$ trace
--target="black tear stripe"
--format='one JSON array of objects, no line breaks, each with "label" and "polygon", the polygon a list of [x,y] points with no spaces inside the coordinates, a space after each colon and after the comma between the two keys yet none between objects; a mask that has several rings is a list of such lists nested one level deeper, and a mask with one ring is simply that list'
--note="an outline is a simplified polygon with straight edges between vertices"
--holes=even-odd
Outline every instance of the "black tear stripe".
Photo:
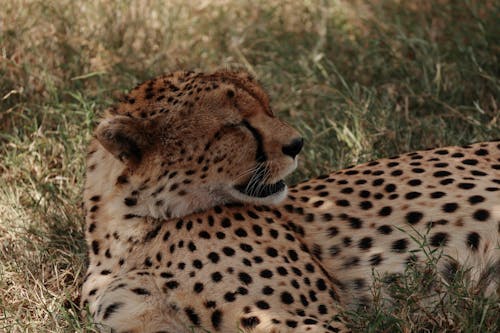
[{"label": "black tear stripe", "polygon": [[267,157],[264,150],[263,140],[261,135],[259,131],[257,129],[250,125],[250,123],[246,120],[244,120],[240,123],[245,127],[251,132],[255,139],[257,143],[256,157],[256,161],[261,163],[267,161]]}]

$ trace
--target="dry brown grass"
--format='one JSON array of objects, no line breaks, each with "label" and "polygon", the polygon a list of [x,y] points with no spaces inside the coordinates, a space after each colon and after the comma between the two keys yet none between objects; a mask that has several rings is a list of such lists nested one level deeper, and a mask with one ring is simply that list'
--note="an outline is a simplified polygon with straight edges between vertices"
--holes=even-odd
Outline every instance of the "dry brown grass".
[{"label": "dry brown grass", "polygon": [[[405,2],[388,0],[368,1],[223,1],[78,1],[5,0],[0,9],[0,332],[68,332],[90,330],[89,323],[80,320],[77,307],[80,284],[85,268],[85,248],[82,231],[81,186],[84,175],[84,151],[98,113],[112,103],[115,95],[154,75],[179,69],[201,69],[207,71],[222,67],[243,67],[255,74],[269,90],[275,109],[302,131],[308,141],[300,171],[293,177],[294,181],[325,171],[374,158],[431,146],[465,143],[500,137],[499,90],[499,5],[497,1],[450,0]],[[462,329],[470,331],[495,331],[500,325],[494,320],[498,311],[494,304],[472,299],[473,304],[484,304],[483,311],[448,315],[463,322]],[[407,331],[402,314],[382,312],[355,319],[362,324],[360,330],[379,331],[382,324],[397,322],[394,330]],[[479,315],[487,319],[475,321]]]}]

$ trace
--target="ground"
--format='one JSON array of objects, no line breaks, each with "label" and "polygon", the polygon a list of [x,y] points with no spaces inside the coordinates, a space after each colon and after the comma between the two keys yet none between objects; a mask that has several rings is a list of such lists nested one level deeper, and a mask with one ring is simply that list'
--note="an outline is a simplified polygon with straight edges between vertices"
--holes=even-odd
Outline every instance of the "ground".
[{"label": "ground", "polygon": [[[83,234],[83,213],[80,206],[84,167],[84,152],[98,114],[122,93],[141,81],[159,74],[179,69],[245,68],[256,76],[270,93],[274,110],[300,130],[306,141],[298,171],[288,180],[292,183],[332,170],[377,158],[429,147],[469,143],[500,137],[499,36],[497,19],[500,14],[500,5],[495,1],[453,0],[404,2],[396,1],[335,1],[281,2],[276,0],[251,2],[201,1],[194,4],[174,0],[167,5],[159,1],[119,3],[81,4],[71,1],[46,2],[7,0],[0,11],[0,157],[0,330],[8,332],[53,332],[82,331],[87,324],[78,318],[78,296],[86,262]],[[452,286],[451,301],[443,302],[441,315],[427,314],[421,309],[419,288],[427,275],[409,271],[408,282],[394,285],[399,302],[393,312],[377,307],[367,314],[347,313],[359,331],[379,331],[388,325],[401,332],[429,328],[441,332],[460,323],[462,331],[498,331],[498,303],[468,294],[460,284]],[[419,309],[422,314],[417,319],[408,315]]]}]

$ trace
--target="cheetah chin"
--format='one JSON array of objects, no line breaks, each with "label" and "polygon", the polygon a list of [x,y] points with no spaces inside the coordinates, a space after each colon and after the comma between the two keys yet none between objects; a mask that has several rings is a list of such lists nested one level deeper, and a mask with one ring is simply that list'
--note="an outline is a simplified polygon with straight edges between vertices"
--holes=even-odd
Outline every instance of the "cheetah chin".
[{"label": "cheetah chin", "polygon": [[[286,197],[289,189],[282,178],[275,182],[265,182],[267,173],[269,171],[263,168],[259,168],[250,178],[249,180],[244,183],[233,185],[228,192],[235,199],[241,202],[245,202],[261,204],[277,204],[283,201]],[[285,171],[285,176],[291,173],[296,169],[297,165],[296,157],[294,159],[294,163]]]}]

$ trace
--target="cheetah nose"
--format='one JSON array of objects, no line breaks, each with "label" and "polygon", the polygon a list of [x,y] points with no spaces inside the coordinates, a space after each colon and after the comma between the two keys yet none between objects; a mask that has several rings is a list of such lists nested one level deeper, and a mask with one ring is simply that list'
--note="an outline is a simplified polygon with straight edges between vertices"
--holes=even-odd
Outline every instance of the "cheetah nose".
[{"label": "cheetah nose", "polygon": [[293,158],[300,152],[303,146],[304,141],[302,137],[298,138],[296,138],[291,141],[288,145],[284,145],[282,148],[282,152],[287,155]]}]

